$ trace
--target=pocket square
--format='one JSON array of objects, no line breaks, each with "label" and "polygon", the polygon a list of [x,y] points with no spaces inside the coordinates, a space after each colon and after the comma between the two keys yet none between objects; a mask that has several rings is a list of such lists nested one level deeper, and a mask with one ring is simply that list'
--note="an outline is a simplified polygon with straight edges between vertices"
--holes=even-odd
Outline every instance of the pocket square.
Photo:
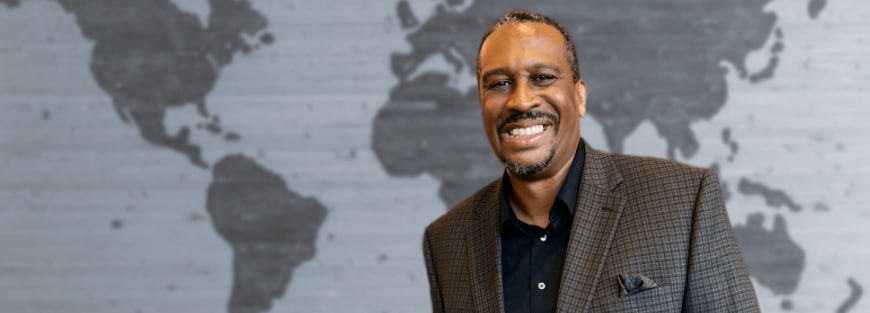
[{"label": "pocket square", "polygon": [[654,281],[646,276],[638,274],[618,274],[618,280],[620,287],[620,293],[619,298],[627,296],[647,290],[649,290],[657,287],[659,285]]}]

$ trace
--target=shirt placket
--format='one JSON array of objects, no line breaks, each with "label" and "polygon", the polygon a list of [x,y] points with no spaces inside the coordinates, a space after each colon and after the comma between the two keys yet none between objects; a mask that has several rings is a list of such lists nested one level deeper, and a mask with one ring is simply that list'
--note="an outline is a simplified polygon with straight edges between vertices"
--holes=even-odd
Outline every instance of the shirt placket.
[{"label": "shirt placket", "polygon": [[546,300],[546,293],[548,289],[553,287],[544,274],[544,268],[546,261],[545,257],[548,240],[550,236],[548,229],[543,229],[537,228],[528,234],[529,238],[532,242],[531,247],[531,278],[530,306],[533,308],[539,308]]}]

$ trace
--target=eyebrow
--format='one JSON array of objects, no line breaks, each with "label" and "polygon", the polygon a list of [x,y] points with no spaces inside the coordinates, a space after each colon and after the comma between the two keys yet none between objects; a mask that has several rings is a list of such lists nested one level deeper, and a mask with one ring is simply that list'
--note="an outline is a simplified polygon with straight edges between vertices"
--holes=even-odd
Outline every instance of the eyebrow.
[{"label": "eyebrow", "polygon": [[531,68],[536,70],[545,69],[551,70],[555,72],[557,74],[561,74],[561,73],[560,69],[556,66],[551,64],[539,63],[531,66]]},{"label": "eyebrow", "polygon": [[[490,77],[498,75],[505,75],[509,73],[508,69],[504,67],[501,67],[484,72],[481,76],[482,81],[487,81]],[[557,74],[561,74],[560,70],[557,66],[550,64],[542,63],[538,63],[530,66],[529,68],[533,70],[539,70],[544,69],[553,71]]]},{"label": "eyebrow", "polygon": [[509,72],[507,68],[501,67],[502,68],[498,68],[490,70],[486,72],[481,75],[481,80],[484,81],[488,81],[489,78],[493,76],[500,75],[505,75]]}]

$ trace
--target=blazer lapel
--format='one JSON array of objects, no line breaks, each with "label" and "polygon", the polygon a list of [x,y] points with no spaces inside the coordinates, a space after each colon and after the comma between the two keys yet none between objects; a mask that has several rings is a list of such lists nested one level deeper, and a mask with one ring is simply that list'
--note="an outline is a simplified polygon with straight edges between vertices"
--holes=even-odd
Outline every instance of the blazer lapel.
[{"label": "blazer lapel", "polygon": [[498,183],[493,184],[484,200],[476,204],[475,209],[476,220],[468,230],[468,239],[466,243],[467,252],[469,256],[472,290],[471,290],[475,305],[475,312],[482,313],[504,313],[502,278],[501,273],[501,246],[498,230],[498,208],[501,197],[501,184],[499,179]]},{"label": "blazer lapel", "polygon": [[617,192],[622,179],[619,173],[606,153],[592,149],[586,144],[586,156],[573,223],[566,255],[556,311],[564,313],[573,312],[588,312],[591,307],[593,296],[599,282],[626,199]]}]

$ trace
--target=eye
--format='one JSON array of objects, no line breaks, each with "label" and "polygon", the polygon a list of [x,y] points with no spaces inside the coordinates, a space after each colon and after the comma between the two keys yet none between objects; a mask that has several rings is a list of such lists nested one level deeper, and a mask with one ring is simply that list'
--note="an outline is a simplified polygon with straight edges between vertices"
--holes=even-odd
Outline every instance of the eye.
[{"label": "eye", "polygon": [[556,77],[551,75],[542,74],[540,75],[536,75],[532,77],[532,79],[534,82],[541,83],[547,83],[552,81],[556,79]]},{"label": "eye", "polygon": [[487,86],[488,89],[503,89],[508,87],[513,83],[508,80],[500,80],[492,82],[488,85]]}]

